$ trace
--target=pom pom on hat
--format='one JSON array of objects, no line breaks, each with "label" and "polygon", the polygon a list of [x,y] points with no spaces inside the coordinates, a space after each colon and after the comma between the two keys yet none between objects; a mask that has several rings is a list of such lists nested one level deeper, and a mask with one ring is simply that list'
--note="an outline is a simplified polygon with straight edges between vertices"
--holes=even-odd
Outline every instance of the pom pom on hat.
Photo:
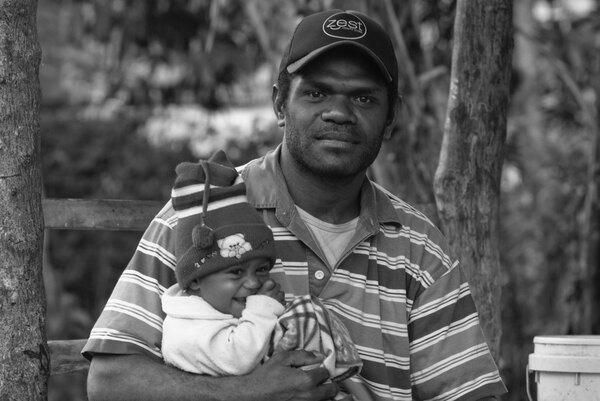
[{"label": "pom pom on hat", "polygon": [[213,230],[209,227],[205,225],[195,225],[191,233],[192,237],[192,242],[194,246],[203,249],[210,247],[214,241],[214,235]]},{"label": "pom pom on hat", "polygon": [[244,182],[235,183],[239,175],[223,151],[218,151],[211,158],[194,163],[181,163],[176,168],[177,177],[170,196],[179,221],[175,229],[176,241],[176,277],[181,288],[186,290],[192,281],[231,266],[243,263],[248,260],[264,257],[274,263],[276,257],[272,232],[260,215],[247,201]]}]

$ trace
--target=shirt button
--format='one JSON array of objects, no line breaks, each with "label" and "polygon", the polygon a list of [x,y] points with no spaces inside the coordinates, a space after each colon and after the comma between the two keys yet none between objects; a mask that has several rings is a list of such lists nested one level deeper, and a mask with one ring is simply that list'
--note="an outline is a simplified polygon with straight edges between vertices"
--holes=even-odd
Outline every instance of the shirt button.
[{"label": "shirt button", "polygon": [[319,270],[315,272],[315,277],[317,280],[321,280],[325,277],[325,273],[323,271]]}]

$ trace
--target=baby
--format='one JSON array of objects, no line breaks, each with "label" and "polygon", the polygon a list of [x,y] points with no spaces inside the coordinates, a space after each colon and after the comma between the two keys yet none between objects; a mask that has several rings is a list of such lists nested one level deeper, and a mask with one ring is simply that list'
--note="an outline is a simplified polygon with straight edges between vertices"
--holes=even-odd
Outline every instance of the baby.
[{"label": "baby", "polygon": [[284,294],[279,284],[268,277],[276,259],[273,234],[260,215],[247,201],[245,184],[237,179],[239,175],[223,151],[219,151],[209,159],[194,163],[182,163],[176,167],[177,176],[172,193],[172,201],[179,220],[175,229],[177,282],[162,295],[162,306],[166,315],[163,325],[162,353],[166,363],[192,373],[220,376],[247,374],[275,352],[302,349],[321,353],[324,357],[323,365],[329,370],[333,380],[342,380],[357,373],[363,364],[342,322],[327,310],[318,299],[307,295],[295,298],[284,308]]},{"label": "baby", "polygon": [[246,374],[259,364],[267,353],[272,333],[279,317],[284,311],[284,295],[279,285],[268,277],[275,260],[274,238],[270,229],[255,210],[247,203],[244,183],[235,183],[238,174],[223,152],[218,152],[211,159],[197,163],[182,163],[176,169],[177,177],[172,193],[173,205],[178,214],[178,223],[176,227],[177,255],[176,275],[178,283],[169,288],[162,297],[163,309],[167,315],[163,324],[162,352],[166,362],[188,372],[218,376]]}]

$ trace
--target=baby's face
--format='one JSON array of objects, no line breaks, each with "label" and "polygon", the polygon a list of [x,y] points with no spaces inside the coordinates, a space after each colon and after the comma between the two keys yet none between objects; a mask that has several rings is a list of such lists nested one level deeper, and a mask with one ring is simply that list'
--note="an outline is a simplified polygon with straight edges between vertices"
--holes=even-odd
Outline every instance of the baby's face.
[{"label": "baby's face", "polygon": [[242,264],[233,266],[209,275],[194,283],[194,289],[199,291],[199,295],[221,313],[230,314],[237,318],[241,317],[242,312],[246,306],[246,298],[251,295],[255,295],[259,289],[269,278],[269,273],[272,266],[269,260],[265,258],[258,258],[249,260]]}]

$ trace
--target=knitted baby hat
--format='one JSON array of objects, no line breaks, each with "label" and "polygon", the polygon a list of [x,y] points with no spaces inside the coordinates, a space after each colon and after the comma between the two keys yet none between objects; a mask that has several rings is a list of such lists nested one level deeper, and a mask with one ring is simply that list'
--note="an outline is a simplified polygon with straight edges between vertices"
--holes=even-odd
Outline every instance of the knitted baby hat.
[{"label": "knitted baby hat", "polygon": [[231,266],[241,264],[249,260],[262,257],[267,258],[273,264],[275,260],[274,240],[270,228],[266,225],[258,212],[247,202],[245,183],[235,183],[238,173],[223,151],[219,150],[207,160],[201,160],[197,163],[183,162],[176,167],[177,176],[171,195],[172,203],[178,218],[178,222],[175,230],[176,240],[176,275],[178,283],[183,290],[187,290],[192,281]]}]

